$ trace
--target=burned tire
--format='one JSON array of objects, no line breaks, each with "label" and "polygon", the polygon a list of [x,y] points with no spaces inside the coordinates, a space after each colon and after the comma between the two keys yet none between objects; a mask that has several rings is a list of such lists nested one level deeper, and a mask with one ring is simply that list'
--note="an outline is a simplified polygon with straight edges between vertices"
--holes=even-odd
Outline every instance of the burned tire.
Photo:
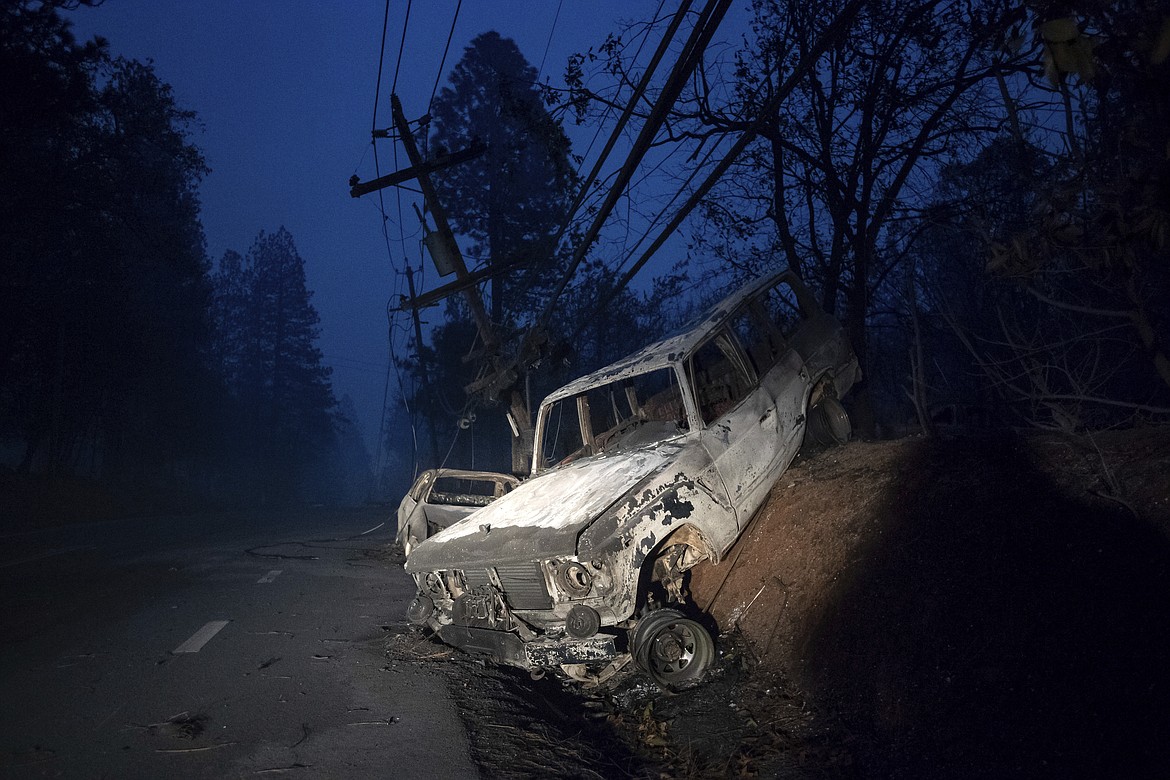
[{"label": "burned tire", "polygon": [[708,631],[696,621],[686,618],[678,611],[671,609],[660,609],[651,612],[641,619],[635,628],[630,642],[634,661],[661,686],[668,690],[675,690],[696,683],[710,667],[715,657],[714,641]]},{"label": "burned tire", "polygon": [[840,445],[849,441],[852,431],[851,422],[847,412],[837,399],[825,396],[809,411],[805,436],[806,441],[823,446]]}]

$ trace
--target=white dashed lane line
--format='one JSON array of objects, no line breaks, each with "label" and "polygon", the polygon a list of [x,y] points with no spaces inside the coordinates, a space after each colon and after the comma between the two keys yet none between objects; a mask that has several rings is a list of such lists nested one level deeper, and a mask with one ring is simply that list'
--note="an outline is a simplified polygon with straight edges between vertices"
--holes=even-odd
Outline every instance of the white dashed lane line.
[{"label": "white dashed lane line", "polygon": [[263,584],[272,583],[278,575],[282,574],[282,570],[270,570],[266,575],[258,580],[256,584]]},{"label": "white dashed lane line", "polygon": [[192,653],[196,653],[212,638],[230,622],[226,620],[210,621],[201,628],[185,642],[172,651],[172,654]]}]

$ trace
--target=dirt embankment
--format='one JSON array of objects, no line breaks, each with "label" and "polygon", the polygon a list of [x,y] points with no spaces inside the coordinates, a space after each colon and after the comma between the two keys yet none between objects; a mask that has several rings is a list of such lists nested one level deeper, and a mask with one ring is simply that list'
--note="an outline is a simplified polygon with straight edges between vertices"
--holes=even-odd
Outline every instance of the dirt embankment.
[{"label": "dirt embankment", "polygon": [[767,720],[771,703],[758,692],[780,687],[832,726],[849,755],[804,765],[808,771],[879,776],[1148,776],[1170,762],[1170,506],[1170,432],[1157,430],[1100,436],[1093,442],[1002,437],[933,442],[922,440],[853,444],[797,460],[776,486],[770,500],[723,563],[694,570],[691,593],[727,635],[740,635],[751,685],[738,693],[754,723]]}]

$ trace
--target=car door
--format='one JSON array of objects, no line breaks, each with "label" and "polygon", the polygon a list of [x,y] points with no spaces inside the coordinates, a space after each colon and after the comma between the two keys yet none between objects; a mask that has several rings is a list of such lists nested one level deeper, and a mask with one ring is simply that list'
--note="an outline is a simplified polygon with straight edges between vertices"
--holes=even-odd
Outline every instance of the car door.
[{"label": "car door", "polygon": [[688,362],[688,377],[696,397],[696,404],[704,425],[699,437],[713,462],[736,514],[736,520],[741,530],[771,487],[770,477],[779,454],[774,399],[761,385],[751,360],[741,348],[731,329],[725,329],[697,349]]},{"label": "car door", "polygon": [[[761,383],[767,392],[775,401],[775,430],[780,443],[780,463],[774,466],[776,477],[794,456],[803,439],[805,406],[811,382],[809,369],[799,343],[799,334],[803,333],[808,320],[807,307],[803,304],[790,280],[785,278],[756,295],[748,305],[757,318],[759,327],[769,333],[767,344],[773,362],[766,368],[761,368]],[[764,352],[762,347],[755,352]]]}]

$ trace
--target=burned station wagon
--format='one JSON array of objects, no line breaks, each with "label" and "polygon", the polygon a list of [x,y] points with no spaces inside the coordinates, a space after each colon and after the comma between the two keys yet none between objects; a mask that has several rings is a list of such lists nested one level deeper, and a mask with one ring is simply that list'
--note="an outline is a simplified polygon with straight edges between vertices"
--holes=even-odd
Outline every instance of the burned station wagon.
[{"label": "burned station wagon", "polygon": [[698,680],[714,658],[714,641],[704,626],[686,615],[684,573],[704,559],[718,565],[797,452],[806,434],[840,442],[848,436],[848,418],[838,400],[859,378],[858,362],[838,322],[822,311],[793,273],[784,271],[751,283],[723,300],[681,332],[556,390],[543,401],[537,415],[532,477],[507,494],[416,546],[404,565],[419,587],[408,613],[413,622],[429,625],[445,643],[538,673],[552,668],[580,681],[601,681],[632,660],[666,688]]},{"label": "burned station wagon", "polygon": [[423,540],[448,527],[509,492],[520,482],[514,475],[473,470],[445,469],[428,469],[421,474],[401,501],[397,510],[398,533],[396,538],[407,555]]}]

